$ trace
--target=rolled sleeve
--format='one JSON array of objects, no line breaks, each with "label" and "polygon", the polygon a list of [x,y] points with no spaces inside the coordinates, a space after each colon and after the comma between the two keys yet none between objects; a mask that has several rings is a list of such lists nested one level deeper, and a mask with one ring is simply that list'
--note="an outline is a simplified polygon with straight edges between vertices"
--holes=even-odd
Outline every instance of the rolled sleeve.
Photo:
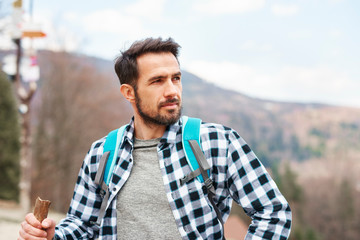
[{"label": "rolled sleeve", "polygon": [[265,168],[244,140],[233,130],[229,135],[228,139],[229,143],[227,161],[228,159],[228,183],[230,194],[235,201],[243,208],[247,215],[252,218],[252,222],[249,227],[245,240],[255,239],[287,239],[290,233],[291,225],[291,211],[288,203],[277,187],[275,183]]}]

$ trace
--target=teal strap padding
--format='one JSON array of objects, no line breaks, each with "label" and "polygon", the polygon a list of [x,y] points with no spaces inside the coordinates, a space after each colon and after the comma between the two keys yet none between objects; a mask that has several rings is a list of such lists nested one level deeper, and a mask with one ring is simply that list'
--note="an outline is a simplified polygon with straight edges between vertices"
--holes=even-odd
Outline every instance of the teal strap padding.
[{"label": "teal strap padding", "polygon": [[108,151],[110,151],[110,152],[106,166],[104,176],[104,180],[107,186],[108,184],[109,186],[110,181],[115,165],[118,152],[123,136],[125,129],[127,125],[124,125],[118,129],[111,131],[108,135],[105,142],[103,151],[104,153]]},{"label": "teal strap padding", "polygon": [[[182,117],[183,122],[182,127],[182,141],[185,152],[185,157],[186,157],[192,171],[198,170],[199,166],[199,165],[194,154],[188,141],[189,140],[196,140],[200,147],[200,131],[201,119],[195,118],[189,118],[185,116]],[[202,183],[204,182],[202,175],[200,175],[196,178]]]}]

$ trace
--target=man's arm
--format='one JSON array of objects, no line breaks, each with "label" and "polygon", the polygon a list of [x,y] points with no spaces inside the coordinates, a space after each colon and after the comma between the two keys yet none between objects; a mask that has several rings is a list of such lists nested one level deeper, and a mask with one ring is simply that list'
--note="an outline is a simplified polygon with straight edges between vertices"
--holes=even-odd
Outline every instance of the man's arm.
[{"label": "man's arm", "polygon": [[99,209],[101,202],[101,198],[98,192],[98,186],[94,184],[93,180],[97,170],[99,160],[102,154],[102,143],[104,139],[94,142],[84,160],[79,173],[75,187],[74,192],[68,213],[65,219],[64,219],[56,226],[55,233],[55,239],[95,239],[99,233],[99,227],[92,222],[96,222]]},{"label": "man's arm", "polygon": [[96,221],[100,205],[101,198],[97,192],[96,193],[97,187],[93,181],[98,166],[98,162],[102,154],[102,143],[104,139],[98,141],[93,143],[84,160],[78,176],[73,196],[67,216],[55,228],[55,221],[47,218],[41,224],[31,212],[25,217],[25,221],[21,223],[21,228],[19,232],[19,239],[41,239],[39,238],[56,239],[93,239],[97,237],[99,233],[99,227],[93,224],[92,221]]},{"label": "man's arm", "polygon": [[291,225],[291,211],[288,203],[262,164],[243,139],[233,130],[229,135],[228,162],[228,174],[227,178],[230,194],[235,201],[242,206],[246,213],[252,218],[252,222],[249,227],[248,232],[245,239],[287,239],[290,233]]}]

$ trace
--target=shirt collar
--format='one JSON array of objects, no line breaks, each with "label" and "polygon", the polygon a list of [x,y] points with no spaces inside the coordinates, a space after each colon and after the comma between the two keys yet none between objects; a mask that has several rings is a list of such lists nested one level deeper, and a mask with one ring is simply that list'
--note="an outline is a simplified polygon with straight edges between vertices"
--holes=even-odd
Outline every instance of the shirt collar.
[{"label": "shirt collar", "polygon": [[133,146],[134,129],[134,117],[132,117],[129,123],[125,129],[123,140],[123,144],[128,143],[132,146]]},{"label": "shirt collar", "polygon": [[[172,144],[176,143],[176,136],[180,129],[182,125],[182,122],[181,117],[176,123],[167,126],[163,135],[160,140],[160,143],[164,144],[165,143]],[[132,117],[128,125],[125,130],[124,135],[124,142],[127,142],[131,144],[131,146],[133,146],[134,128],[134,117]]]},{"label": "shirt collar", "polygon": [[180,127],[181,129],[182,122],[181,117],[177,122],[171,125],[168,125],[160,141],[161,143],[165,143],[172,144],[176,143],[176,136],[179,131]]}]

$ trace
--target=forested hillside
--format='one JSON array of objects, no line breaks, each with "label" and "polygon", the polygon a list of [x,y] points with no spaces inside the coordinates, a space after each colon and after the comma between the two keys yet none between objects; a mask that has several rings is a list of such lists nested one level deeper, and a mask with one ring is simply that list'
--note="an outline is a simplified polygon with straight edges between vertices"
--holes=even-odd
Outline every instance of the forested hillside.
[{"label": "forested hillside", "polygon": [[286,103],[260,99],[251,98],[239,93],[222,89],[210,84],[187,72],[184,72],[183,89],[184,112],[192,116],[197,116],[206,121],[220,122],[237,130],[256,152],[265,165],[270,166],[275,162],[279,160],[304,161],[309,159],[326,157],[340,150],[345,151],[352,151],[360,153],[360,109],[313,104]]}]

